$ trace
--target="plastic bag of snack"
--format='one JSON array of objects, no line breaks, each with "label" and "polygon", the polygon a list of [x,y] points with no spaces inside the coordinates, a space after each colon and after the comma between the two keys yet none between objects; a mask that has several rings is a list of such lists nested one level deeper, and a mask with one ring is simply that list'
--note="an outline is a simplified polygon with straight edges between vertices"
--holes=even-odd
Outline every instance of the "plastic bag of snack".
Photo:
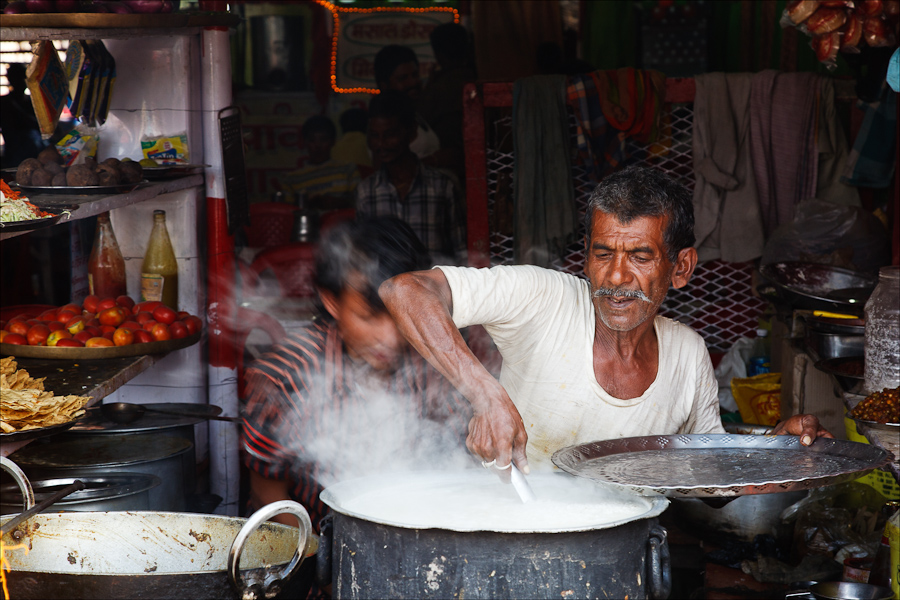
[{"label": "plastic bag of snack", "polygon": [[145,159],[150,159],[161,165],[170,164],[185,164],[189,162],[189,152],[186,132],[174,136],[158,137],[144,137],[141,141],[141,147]]},{"label": "plastic bag of snack", "polygon": [[26,71],[26,83],[32,98],[32,102],[41,132],[42,138],[47,139],[53,135],[62,110],[66,103],[68,92],[68,83],[63,65],[52,42],[44,40],[32,44],[32,52],[34,56]]},{"label": "plastic bag of snack", "polygon": [[83,124],[77,126],[73,129],[56,144],[57,150],[63,159],[63,166],[68,167],[77,164],[83,164],[88,157],[96,157],[98,141],[98,133],[96,129]]},{"label": "plastic bag of snack", "polygon": [[781,414],[780,400],[781,392],[781,373],[766,373],[746,378],[734,378],[731,382],[731,388],[742,419],[746,423],[773,426],[780,420]]}]

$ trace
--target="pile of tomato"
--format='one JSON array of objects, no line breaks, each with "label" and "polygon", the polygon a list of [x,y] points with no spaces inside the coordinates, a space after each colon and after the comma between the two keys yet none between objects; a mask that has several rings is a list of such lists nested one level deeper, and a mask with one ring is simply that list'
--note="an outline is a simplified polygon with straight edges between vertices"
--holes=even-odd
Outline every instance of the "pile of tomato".
[{"label": "pile of tomato", "polygon": [[81,306],[74,303],[47,310],[33,318],[23,314],[11,318],[8,322],[0,321],[0,343],[19,345],[62,347],[110,347],[186,338],[198,332],[203,328],[201,319],[184,311],[177,312],[159,301],[137,302],[125,295],[114,298],[101,298],[89,294]]}]

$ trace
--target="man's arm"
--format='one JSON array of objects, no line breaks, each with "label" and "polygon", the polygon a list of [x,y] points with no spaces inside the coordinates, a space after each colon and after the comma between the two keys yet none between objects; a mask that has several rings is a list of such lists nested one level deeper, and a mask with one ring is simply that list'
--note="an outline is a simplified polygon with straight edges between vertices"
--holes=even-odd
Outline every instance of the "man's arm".
[{"label": "man's arm", "polygon": [[469,349],[452,319],[452,299],[450,287],[442,271],[434,270],[401,274],[383,283],[379,289],[379,295],[402,333],[415,349],[456,387],[472,406],[474,414],[469,424],[469,432],[466,443],[471,452],[487,461],[496,460],[497,466],[506,466],[512,460],[524,472],[528,472],[525,450],[527,436],[521,416],[506,392]]},{"label": "man's arm", "polygon": [[[254,471],[250,470],[250,505],[256,510],[274,502],[291,499],[288,490],[288,484],[287,480],[279,480],[267,478]],[[270,520],[294,527],[298,526],[297,518],[288,514],[279,514]]]}]

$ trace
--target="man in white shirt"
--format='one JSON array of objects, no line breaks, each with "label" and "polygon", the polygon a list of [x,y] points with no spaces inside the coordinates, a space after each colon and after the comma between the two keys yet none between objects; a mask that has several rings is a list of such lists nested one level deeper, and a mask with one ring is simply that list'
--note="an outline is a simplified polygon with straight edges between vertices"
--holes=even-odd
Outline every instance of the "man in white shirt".
[{"label": "man in white shirt", "polygon": [[[381,285],[380,296],[408,341],[468,399],[474,410],[466,443],[471,452],[502,467],[512,461],[527,474],[529,461],[545,466],[553,452],[565,446],[608,438],[683,433],[723,433],[718,411],[717,386],[708,352],[701,337],[689,328],[656,314],[669,289],[686,286],[698,261],[693,230],[694,215],[690,191],[656,170],[633,166],[609,176],[593,191],[585,217],[586,281],[564,273],[531,266],[503,266],[486,269],[444,267],[399,275]],[[474,324],[483,324],[505,359],[497,382],[468,349],[458,329]],[[818,436],[832,437],[812,415],[796,415],[776,427],[774,432],[798,435],[806,446]]]}]

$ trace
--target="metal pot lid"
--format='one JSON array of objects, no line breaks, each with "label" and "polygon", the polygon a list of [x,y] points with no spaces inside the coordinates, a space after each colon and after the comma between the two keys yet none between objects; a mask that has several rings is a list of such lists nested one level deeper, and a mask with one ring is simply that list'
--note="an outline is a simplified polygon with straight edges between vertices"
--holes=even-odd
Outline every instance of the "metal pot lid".
[{"label": "metal pot lid", "polygon": [[800,262],[784,262],[762,265],[759,270],[760,274],[775,285],[801,297],[847,307],[855,307],[862,311],[862,306],[877,284],[877,277],[867,273],[820,264]]},{"label": "metal pot lid", "polygon": [[[86,410],[86,414],[66,434],[113,434],[146,432],[164,430],[202,423],[207,420],[202,416],[166,414],[162,413],[146,412],[135,422],[124,424],[116,423],[104,417],[98,405]],[[153,403],[143,405],[150,409],[202,411],[206,414],[217,417],[222,411],[220,406],[185,403]]]},{"label": "metal pot lid", "polygon": [[[70,494],[54,504],[55,507],[63,508],[67,505],[91,501],[122,497],[140,493],[160,485],[161,479],[155,475],[149,474],[131,473],[133,474],[80,477],[66,477],[47,479],[31,480],[36,502],[44,500],[60,489],[71,484],[77,479],[86,484],[84,489]],[[3,505],[18,505],[23,503],[21,492],[16,484],[7,484],[0,486],[0,495]]]},{"label": "metal pot lid", "polygon": [[429,471],[384,474],[340,482],[325,489],[320,496],[323,502],[339,513],[377,523],[411,529],[439,529],[463,532],[484,531],[507,533],[554,533],[584,531],[612,528],[632,521],[656,517],[668,507],[668,501],[660,495],[641,496],[607,485],[552,472],[535,473],[527,477],[537,499],[526,504],[520,501],[511,485],[505,484],[493,473],[481,468],[451,472]]},{"label": "metal pot lid", "polygon": [[194,445],[183,438],[145,434],[136,435],[132,434],[88,437],[74,437],[36,441],[16,451],[9,458],[21,466],[48,468],[81,468],[107,466],[111,467],[144,463],[166,459],[189,451]]},{"label": "metal pot lid", "polygon": [[802,446],[797,436],[710,434],[682,434],[678,435],[633,437],[598,441],[564,448],[554,453],[551,461],[561,469],[578,476],[609,483],[639,493],[655,492],[671,497],[723,497],[802,490],[853,480],[890,462],[890,453],[874,446],[834,439],[817,438],[811,446]]}]

